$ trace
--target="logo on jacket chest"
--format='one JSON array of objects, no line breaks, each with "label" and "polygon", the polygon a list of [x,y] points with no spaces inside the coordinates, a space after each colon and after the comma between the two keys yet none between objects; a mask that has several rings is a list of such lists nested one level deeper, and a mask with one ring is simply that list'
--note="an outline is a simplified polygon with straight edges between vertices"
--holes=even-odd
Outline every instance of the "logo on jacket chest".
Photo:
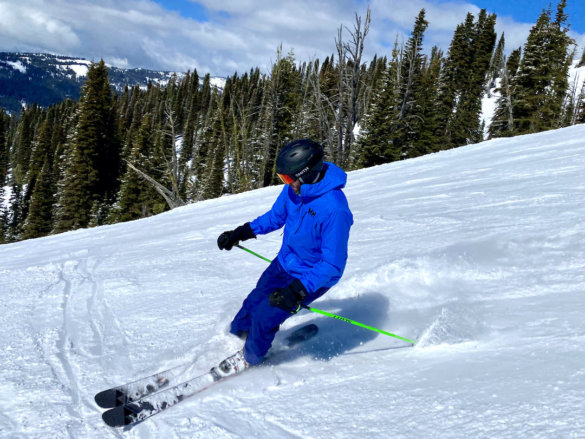
[{"label": "logo on jacket chest", "polygon": [[317,216],[316,215],[316,212],[311,208],[308,209],[308,214],[312,216],[313,217]]}]

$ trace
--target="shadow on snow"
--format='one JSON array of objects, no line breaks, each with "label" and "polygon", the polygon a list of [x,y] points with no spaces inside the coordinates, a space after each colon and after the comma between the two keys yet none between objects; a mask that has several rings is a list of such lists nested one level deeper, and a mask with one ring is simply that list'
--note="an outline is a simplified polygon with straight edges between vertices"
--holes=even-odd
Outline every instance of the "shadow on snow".
[{"label": "shadow on snow", "polygon": [[[349,352],[372,341],[378,336],[385,337],[385,336],[358,326],[332,318],[314,314],[315,318],[285,330],[280,330],[273,346],[273,351],[266,360],[265,365],[276,365],[293,361],[301,357],[308,356],[316,360],[325,361],[337,356],[362,353],[367,351]],[[320,300],[312,306],[370,326],[382,329],[388,325],[388,316],[389,300],[383,295],[379,293],[369,293],[355,298],[334,300]],[[283,340],[299,328],[308,324],[316,324],[319,328],[318,334],[312,339],[289,349],[280,347]],[[412,346],[398,340],[388,339],[387,347],[378,347],[372,350],[382,350],[397,349]]]}]

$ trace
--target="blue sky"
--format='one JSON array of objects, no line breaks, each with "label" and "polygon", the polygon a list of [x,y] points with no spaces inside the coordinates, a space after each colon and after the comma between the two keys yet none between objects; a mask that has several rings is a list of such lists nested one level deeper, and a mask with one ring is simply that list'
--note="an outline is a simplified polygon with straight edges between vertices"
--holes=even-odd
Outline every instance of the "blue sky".
[{"label": "blue sky", "polygon": [[[471,2],[500,16],[510,16],[519,22],[534,23],[543,10],[548,8],[552,3],[553,17],[556,10],[558,1],[544,0],[475,0]],[[565,13],[569,15],[569,22],[571,29],[583,33],[585,32],[585,0],[568,0]]]},{"label": "blue sky", "polygon": [[[388,55],[396,39],[400,42],[407,40],[418,12],[424,7],[429,25],[424,38],[424,48],[428,53],[434,44],[447,51],[456,27],[470,11],[475,16],[483,7],[498,15],[496,30],[499,34],[505,31],[507,52],[524,45],[529,32],[543,9],[550,5],[548,0],[279,0],[0,0],[0,51],[45,52],[97,60],[103,58],[109,65],[177,71],[197,70],[200,74],[210,73],[215,76],[225,76],[259,67],[265,72],[270,71],[280,44],[285,54],[292,51],[298,61],[322,59],[335,52],[335,39],[340,26],[344,26],[343,37],[349,39],[348,29],[353,29],[356,14],[364,16],[369,5],[372,12],[372,24],[366,40],[364,60],[370,60],[375,55]],[[579,57],[585,47],[585,0],[569,0],[567,9],[572,36],[578,44],[577,52]],[[551,5],[556,9],[556,0]]]},{"label": "blue sky", "polygon": [[209,17],[206,8],[202,5],[196,2],[187,0],[156,0],[155,2],[159,4],[169,11],[174,11],[178,12],[182,17],[194,19],[201,22],[205,22],[209,21]]},{"label": "blue sky", "polygon": [[[499,16],[510,16],[519,22],[530,23],[534,23],[542,11],[552,5],[553,12],[556,11],[557,2],[549,0],[474,0],[466,3],[474,4],[480,8],[485,8],[490,12],[494,12]],[[190,18],[203,22],[209,21],[209,16],[206,7],[196,1],[184,0],[157,0],[155,1],[166,9],[179,12],[183,17]],[[572,29],[581,33],[585,33],[585,0],[569,0],[566,9]],[[436,0],[429,3],[441,4],[450,3],[448,0]],[[357,3],[365,4],[366,2],[362,1]]]}]

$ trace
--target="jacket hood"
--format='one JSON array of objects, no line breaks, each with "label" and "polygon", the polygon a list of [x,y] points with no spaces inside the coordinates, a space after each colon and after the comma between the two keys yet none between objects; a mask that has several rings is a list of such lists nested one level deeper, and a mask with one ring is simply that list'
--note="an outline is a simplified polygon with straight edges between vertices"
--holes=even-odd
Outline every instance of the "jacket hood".
[{"label": "jacket hood", "polygon": [[305,184],[301,185],[301,193],[300,197],[304,200],[314,199],[326,193],[335,189],[340,189],[346,186],[347,178],[347,173],[333,163],[324,162],[323,170],[326,172],[323,179],[317,183],[311,184]]}]

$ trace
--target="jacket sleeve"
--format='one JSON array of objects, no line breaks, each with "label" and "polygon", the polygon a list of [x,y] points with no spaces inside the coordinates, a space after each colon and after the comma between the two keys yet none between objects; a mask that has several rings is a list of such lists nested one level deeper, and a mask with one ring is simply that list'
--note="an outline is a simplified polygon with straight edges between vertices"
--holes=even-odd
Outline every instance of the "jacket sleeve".
[{"label": "jacket sleeve", "polygon": [[250,223],[251,228],[255,235],[269,233],[280,228],[285,224],[286,218],[286,200],[288,196],[288,186],[285,185],[272,207],[268,212],[260,216]]},{"label": "jacket sleeve", "polygon": [[350,212],[343,210],[331,214],[323,225],[322,234],[322,258],[313,268],[304,275],[299,278],[309,293],[316,291],[333,280],[338,281],[341,277],[345,268],[348,255],[348,244],[350,228],[353,223],[353,218]]}]

